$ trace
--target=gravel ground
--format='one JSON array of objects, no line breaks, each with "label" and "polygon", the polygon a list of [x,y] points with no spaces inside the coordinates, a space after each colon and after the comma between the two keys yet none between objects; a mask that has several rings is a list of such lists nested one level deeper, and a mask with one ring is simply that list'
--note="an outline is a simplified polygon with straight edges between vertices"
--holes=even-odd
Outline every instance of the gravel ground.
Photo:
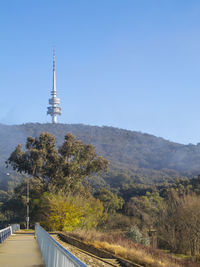
[{"label": "gravel ground", "polygon": [[89,267],[112,267],[113,265],[108,264],[101,261],[86,254],[80,251],[80,250],[73,246],[60,240],[57,235],[50,235],[57,241],[65,248],[79,259],[83,262]]}]

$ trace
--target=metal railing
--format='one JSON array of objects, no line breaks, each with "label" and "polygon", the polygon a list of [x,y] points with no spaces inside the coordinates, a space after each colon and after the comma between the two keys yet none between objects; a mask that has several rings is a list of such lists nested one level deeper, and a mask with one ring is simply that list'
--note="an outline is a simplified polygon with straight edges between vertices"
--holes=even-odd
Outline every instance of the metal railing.
[{"label": "metal railing", "polygon": [[20,230],[20,224],[11,224],[12,232],[11,234],[16,232],[16,231]]},{"label": "metal railing", "polygon": [[40,248],[45,265],[47,267],[87,267],[87,265],[86,265],[77,258],[66,249],[62,246],[54,239],[38,224],[36,224],[36,230],[35,228],[36,236],[37,240]]},{"label": "metal railing", "polygon": [[20,225],[18,224],[13,224],[10,226],[0,230],[0,243],[1,243],[11,235],[20,229]]},{"label": "metal railing", "polygon": [[1,230],[0,231],[0,243],[1,243],[12,234],[12,230],[11,226],[8,227]]}]

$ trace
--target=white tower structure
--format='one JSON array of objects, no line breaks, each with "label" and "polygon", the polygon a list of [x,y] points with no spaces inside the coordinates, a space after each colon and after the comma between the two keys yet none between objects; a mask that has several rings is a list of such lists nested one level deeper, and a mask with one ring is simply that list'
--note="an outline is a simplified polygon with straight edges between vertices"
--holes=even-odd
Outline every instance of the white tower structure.
[{"label": "white tower structure", "polygon": [[53,87],[51,92],[51,96],[53,96],[49,99],[49,103],[50,105],[51,106],[47,107],[47,116],[48,114],[52,116],[52,123],[57,123],[57,115],[61,115],[61,107],[59,107],[60,101],[59,97],[58,99],[57,96],[56,83],[55,66],[55,50],[53,50]]}]

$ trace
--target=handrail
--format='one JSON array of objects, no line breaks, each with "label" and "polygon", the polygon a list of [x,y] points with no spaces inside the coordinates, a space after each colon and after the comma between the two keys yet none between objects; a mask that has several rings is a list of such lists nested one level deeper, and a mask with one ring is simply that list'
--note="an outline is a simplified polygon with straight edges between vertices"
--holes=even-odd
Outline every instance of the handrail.
[{"label": "handrail", "polygon": [[1,243],[12,234],[12,230],[11,226],[8,227],[0,230],[0,243]]},{"label": "handrail", "polygon": [[11,224],[12,232],[13,233],[14,233],[19,230],[20,230],[20,224]]},{"label": "handrail", "polygon": [[45,264],[46,267],[67,267],[65,266],[74,267],[87,267],[87,266],[66,249],[62,246],[54,239],[38,224],[36,224],[36,236]]},{"label": "handrail", "polygon": [[10,226],[0,230],[0,243],[1,243],[11,235],[20,229],[20,225],[18,224],[13,224]]}]

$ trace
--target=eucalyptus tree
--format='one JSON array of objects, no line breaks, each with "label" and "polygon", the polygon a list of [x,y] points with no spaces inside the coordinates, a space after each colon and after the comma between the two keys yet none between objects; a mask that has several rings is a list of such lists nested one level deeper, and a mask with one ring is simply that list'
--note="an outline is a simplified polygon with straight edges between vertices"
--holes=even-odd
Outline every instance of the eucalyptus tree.
[{"label": "eucalyptus tree", "polygon": [[81,140],[76,140],[74,136],[70,133],[65,136],[63,144],[57,148],[56,145],[56,140],[55,136],[47,132],[45,132],[40,134],[39,138],[29,137],[27,139],[25,152],[21,144],[19,144],[11,154],[7,161],[6,160],[7,165],[11,165],[14,170],[21,173],[25,173],[31,176],[42,180],[46,190],[50,187],[54,186],[58,190],[62,189],[63,190],[72,192],[77,190],[81,185],[84,178],[107,170],[108,164],[109,162],[101,156],[97,156],[95,147],[90,144],[84,144]]}]

